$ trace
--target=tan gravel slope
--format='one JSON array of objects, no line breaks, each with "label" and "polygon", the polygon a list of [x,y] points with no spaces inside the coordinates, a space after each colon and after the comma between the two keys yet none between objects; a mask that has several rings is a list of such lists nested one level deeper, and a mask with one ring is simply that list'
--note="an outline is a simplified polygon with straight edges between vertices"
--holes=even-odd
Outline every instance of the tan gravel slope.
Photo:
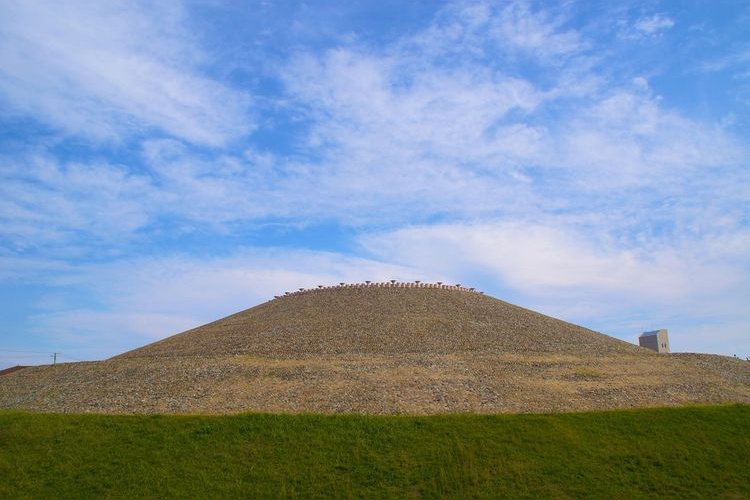
[{"label": "tan gravel slope", "polygon": [[662,355],[468,290],[371,286],[328,289],[285,296],[228,317],[101,362],[75,363],[26,368],[0,378],[0,407],[37,411],[123,413],[230,413],[246,411],[296,412],[353,412],[383,414],[429,414],[453,412],[540,412],[733,402],[750,403],[750,363],[729,357],[700,354]]},{"label": "tan gravel slope", "polygon": [[323,356],[348,354],[379,355],[411,353],[441,354],[471,352],[492,353],[640,353],[640,348],[605,335],[516,306],[482,294],[450,289],[379,287],[371,286],[317,290],[293,296],[285,296],[150,345],[122,354],[119,358],[243,354],[283,358],[317,355]]}]

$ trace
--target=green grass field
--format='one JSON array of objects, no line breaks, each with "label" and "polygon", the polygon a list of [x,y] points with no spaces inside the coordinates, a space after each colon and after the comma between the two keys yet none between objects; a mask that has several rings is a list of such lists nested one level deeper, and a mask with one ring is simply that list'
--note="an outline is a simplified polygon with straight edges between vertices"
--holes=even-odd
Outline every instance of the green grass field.
[{"label": "green grass field", "polygon": [[405,417],[243,414],[232,416],[122,416],[37,414],[9,411],[0,412],[0,498],[252,498],[257,497],[324,498],[750,498],[750,405],[539,415],[528,415]]}]

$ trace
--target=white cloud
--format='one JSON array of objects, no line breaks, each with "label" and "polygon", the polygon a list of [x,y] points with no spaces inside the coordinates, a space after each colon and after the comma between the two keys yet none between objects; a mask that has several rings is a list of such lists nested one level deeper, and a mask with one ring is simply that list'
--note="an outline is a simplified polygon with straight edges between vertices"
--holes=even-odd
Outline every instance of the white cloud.
[{"label": "white cloud", "polygon": [[737,182],[747,181],[742,165],[747,161],[748,151],[738,138],[721,125],[692,120],[664,106],[659,96],[654,96],[648,88],[643,86],[635,90],[614,86],[578,103],[578,107],[547,122],[546,134],[539,142],[545,146],[539,155],[527,160],[545,169],[545,175],[561,177],[563,182],[556,184],[553,196],[564,198],[566,203],[580,206],[606,198],[609,206],[636,207],[635,200],[645,197],[683,197],[706,196],[712,205],[731,206],[737,201],[734,197],[723,199],[717,195],[733,192]]},{"label": "white cloud", "polygon": [[497,35],[501,41],[507,41],[519,48],[531,51],[545,57],[557,57],[579,51],[585,47],[579,36],[574,30],[563,30],[559,21],[550,18],[548,14],[542,11],[532,12],[527,2],[514,2],[503,9],[502,13],[492,28],[493,34]]},{"label": "white cloud", "polygon": [[698,71],[708,73],[729,70],[733,71],[736,79],[743,80],[750,78],[750,74],[746,70],[747,66],[750,61],[750,47],[745,45],[737,48],[732,47],[725,54],[713,54],[710,60],[704,61],[696,66]]},{"label": "white cloud", "polygon": [[702,290],[725,288],[737,278],[730,270],[704,266],[694,260],[694,253],[686,254],[668,246],[646,250],[642,248],[626,248],[603,241],[594,241],[587,233],[558,225],[560,221],[553,221],[554,226],[525,221],[511,222],[437,225],[402,229],[389,233],[364,238],[363,243],[367,249],[380,258],[406,265],[428,263],[436,269],[452,269],[454,273],[467,273],[466,267],[485,270],[512,288],[533,294],[541,295],[569,290],[585,290],[589,293],[608,294],[637,294],[642,299],[656,298],[667,301],[678,298],[691,290],[691,282],[700,274],[700,286]]},{"label": "white cloud", "polygon": [[[510,74],[515,65],[494,65],[481,54],[459,52],[430,29],[377,50],[354,44],[319,54],[299,54],[280,70],[290,96],[290,113],[304,110],[310,128],[306,151],[296,157],[250,152],[243,156],[218,153],[198,158],[188,144],[172,139],[154,139],[143,142],[143,165],[68,164],[46,159],[15,160],[4,168],[4,188],[8,193],[0,209],[16,247],[61,240],[77,231],[95,238],[149,237],[149,225],[177,221],[175,227],[197,225],[221,232],[235,224],[248,224],[279,216],[297,223],[333,217],[346,224],[397,224],[437,217],[467,218],[568,211],[605,210],[604,217],[632,208],[635,198],[651,208],[655,198],[683,198],[688,188],[698,187],[710,206],[724,208],[735,202],[743,179],[740,166],[748,152],[723,128],[690,120],[664,108],[642,79],[621,86],[599,79],[594,70],[556,68],[543,90],[527,79]],[[560,19],[515,2],[498,10],[485,5],[449,7],[434,29],[451,31],[457,38],[491,39],[489,27],[515,23],[511,34],[533,26],[531,39],[566,48],[562,40],[574,40],[566,50],[570,55],[588,44],[574,31],[565,29]],[[169,43],[152,57],[188,60],[179,9],[166,8],[167,29],[157,28],[136,9],[121,7],[123,17],[97,47],[145,51],[159,35]],[[594,85],[585,96],[568,84],[577,75]],[[96,14],[108,20],[109,8],[99,7],[76,22],[91,21]],[[125,35],[129,21],[147,33],[135,40]],[[91,34],[83,30],[79,44],[85,48]],[[630,214],[643,220],[648,210],[639,208]]]},{"label": "white cloud", "polygon": [[[174,140],[146,141],[144,148],[145,162],[137,166],[93,161],[62,162],[44,153],[0,159],[0,222],[2,226],[0,241],[7,249],[20,254],[55,248],[58,255],[71,252],[89,255],[104,248],[125,251],[134,243],[150,241],[161,234],[166,223],[172,232],[198,227],[221,232],[234,222],[247,223],[263,217],[283,215],[304,205],[304,198],[287,205],[283,198],[290,193],[275,187],[276,178],[270,158],[250,154],[246,157],[220,156],[209,160],[195,158],[189,148]],[[300,186],[299,194],[306,193]]]},{"label": "white cloud", "polygon": [[[620,86],[600,79],[593,68],[557,68],[543,91],[526,78],[509,74],[514,65],[495,65],[471,51],[446,65],[443,58],[459,54],[431,30],[376,50],[355,44],[318,54],[299,54],[280,70],[289,93],[290,114],[303,110],[309,124],[308,148],[296,157],[250,151],[243,156],[224,154],[197,157],[188,144],[172,139],[154,139],[143,142],[143,163],[138,165],[70,165],[50,160],[15,161],[3,173],[8,196],[0,208],[16,246],[58,241],[78,231],[98,239],[149,237],[150,228],[168,220],[173,232],[196,226],[219,232],[277,216],[299,224],[331,217],[345,224],[390,226],[433,218],[464,219],[549,214],[562,210],[577,213],[594,210],[627,228],[651,219],[655,202],[676,197],[679,210],[659,210],[661,218],[696,216],[685,193],[696,188],[712,219],[737,201],[746,178],[738,166],[747,159],[747,151],[723,128],[690,120],[666,108],[641,79]],[[447,8],[454,22],[437,25],[459,37],[488,38],[488,25],[536,26],[537,36],[554,45],[558,35],[577,41],[570,54],[588,43],[549,14],[532,11],[526,4],[513,4],[497,11],[485,5]],[[569,84],[578,75],[591,83],[587,94]],[[181,37],[165,51],[183,59]],[[617,215],[627,209],[634,220],[624,225]]]},{"label": "white cloud", "polygon": [[663,14],[656,14],[649,17],[643,17],[637,20],[634,25],[635,29],[644,34],[651,36],[657,34],[658,32],[666,30],[674,26],[674,20]]},{"label": "white cloud", "polygon": [[[664,106],[643,77],[620,83],[601,76],[597,67],[584,64],[558,69],[543,90],[524,78],[509,75],[516,65],[493,65],[478,51],[457,55],[444,37],[459,39],[477,35],[478,25],[515,19],[504,11],[498,14],[485,6],[474,7],[424,34],[379,51],[353,46],[318,55],[306,54],[295,59],[284,76],[289,89],[307,108],[310,120],[310,146],[321,166],[311,166],[311,186],[349,218],[365,212],[393,222],[393,212],[409,212],[412,221],[424,214],[442,214],[455,218],[524,213],[603,210],[607,216],[635,208],[633,226],[649,218],[653,203],[662,198],[678,198],[681,205],[693,203],[687,193],[696,189],[709,206],[725,209],[736,203],[737,197],[723,198],[746,179],[740,166],[748,159],[747,149],[723,126],[692,120]],[[515,5],[516,10],[546,28],[540,31],[553,43],[558,25],[545,23],[545,16]],[[570,31],[561,31],[584,47],[587,42]],[[570,82],[585,80],[585,91]],[[326,202],[310,205],[324,210]]]},{"label": "white cloud", "polygon": [[317,123],[314,145],[324,145],[334,138],[364,148],[374,132],[383,134],[382,142],[371,146],[372,150],[382,153],[427,145],[437,148],[435,156],[464,157],[468,148],[483,145],[473,156],[482,155],[493,144],[482,137],[488,130],[511,111],[529,112],[539,104],[541,96],[529,82],[476,67],[453,69],[425,65],[412,60],[412,55],[382,56],[346,49],[339,49],[325,55],[322,60],[309,57],[298,59],[290,65],[290,70],[285,76],[288,89],[310,108]]},{"label": "white cloud", "polygon": [[661,37],[664,33],[672,28],[675,24],[673,19],[663,13],[657,13],[655,14],[641,16],[634,20],[630,19],[619,19],[616,23],[618,27],[618,36],[627,40],[642,41],[652,40]]},{"label": "white cloud", "polygon": [[249,131],[253,127],[247,116],[248,98],[244,95],[199,73],[200,52],[185,29],[180,27],[183,14],[178,4],[173,2],[147,6],[136,3],[26,1],[2,4],[0,11],[0,98],[7,110],[37,119],[72,134],[80,134],[88,138],[118,141],[122,135],[153,129],[199,144],[220,145]]},{"label": "white cloud", "polygon": [[576,31],[563,28],[565,19],[542,9],[533,9],[528,1],[486,2],[451,3],[445,7],[430,27],[404,43],[405,47],[415,44],[425,55],[466,54],[491,58],[513,59],[519,56],[529,56],[557,66],[570,56],[586,49],[587,45]]},{"label": "white cloud", "polygon": [[128,239],[148,222],[149,210],[153,208],[154,191],[148,178],[130,173],[125,169],[105,164],[60,164],[43,156],[12,159],[4,159],[0,171],[3,195],[0,201],[0,219],[3,225],[2,236],[5,246],[20,252],[39,246],[54,245],[64,247],[70,243],[72,235],[86,234],[89,247],[105,240],[111,241],[116,238]]}]

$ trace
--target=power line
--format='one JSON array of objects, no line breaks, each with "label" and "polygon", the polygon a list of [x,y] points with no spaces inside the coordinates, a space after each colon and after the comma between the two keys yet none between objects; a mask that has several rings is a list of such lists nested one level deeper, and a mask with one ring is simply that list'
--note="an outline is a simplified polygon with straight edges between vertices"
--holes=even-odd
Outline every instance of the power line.
[{"label": "power line", "polygon": [[46,355],[26,356],[8,356],[0,355],[0,359],[32,359],[45,358],[49,356],[50,355]]},{"label": "power line", "polygon": [[22,350],[2,349],[0,349],[0,353],[6,352],[19,353],[43,354],[50,354],[50,351],[42,351]]},{"label": "power line", "polygon": [[58,360],[63,360],[77,362],[84,362],[84,360],[56,351],[42,351],[30,350],[8,349],[0,349],[0,362],[11,362],[11,360],[28,360],[28,362],[39,363],[41,358],[52,358],[52,366],[56,365]]}]

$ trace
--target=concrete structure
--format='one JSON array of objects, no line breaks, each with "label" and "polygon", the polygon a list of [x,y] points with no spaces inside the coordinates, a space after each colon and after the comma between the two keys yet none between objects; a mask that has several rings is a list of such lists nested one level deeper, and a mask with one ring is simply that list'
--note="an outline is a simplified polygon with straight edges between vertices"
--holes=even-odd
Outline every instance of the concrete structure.
[{"label": "concrete structure", "polygon": [[645,347],[660,353],[670,353],[668,335],[667,328],[658,330],[643,332],[639,337],[639,344],[641,347]]}]

